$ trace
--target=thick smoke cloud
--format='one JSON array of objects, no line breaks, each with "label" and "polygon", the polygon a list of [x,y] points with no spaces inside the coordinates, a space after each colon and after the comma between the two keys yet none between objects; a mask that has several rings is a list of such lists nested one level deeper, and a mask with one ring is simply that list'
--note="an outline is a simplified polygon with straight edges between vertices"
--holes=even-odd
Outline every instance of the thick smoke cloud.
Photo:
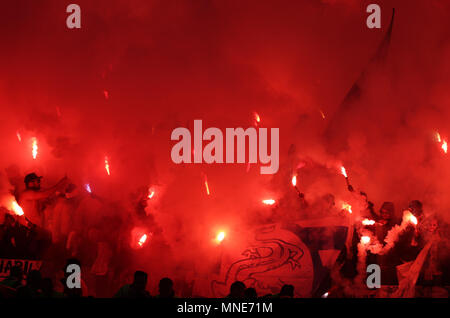
[{"label": "thick smoke cloud", "polygon": [[[435,142],[435,132],[448,137],[450,61],[448,4],[444,1],[375,1],[382,7],[382,28],[371,30],[365,26],[367,1],[281,1],[176,1],[76,1],[82,9],[82,29],[70,31],[65,25],[67,3],[55,0],[42,2],[18,0],[5,3],[0,10],[1,29],[0,126],[1,151],[0,166],[12,185],[21,188],[23,175],[33,170],[44,177],[44,185],[50,185],[65,174],[77,185],[89,183],[96,194],[115,202],[125,210],[131,209],[130,196],[140,188],[154,186],[159,190],[150,208],[172,250],[189,251],[173,256],[179,260],[192,261],[199,255],[207,260],[214,246],[211,241],[219,228],[234,229],[255,223],[257,217],[268,213],[261,200],[267,198],[288,198],[288,208],[296,209],[296,195],[290,184],[291,175],[302,161],[307,164],[298,171],[300,186],[308,198],[314,199],[330,192],[338,198],[346,193],[345,184],[338,167],[344,163],[354,185],[366,192],[378,209],[383,201],[394,201],[398,211],[413,199],[423,200],[426,210],[438,213],[447,220],[450,200],[446,194],[450,178],[449,159]],[[170,132],[177,127],[187,127],[193,131],[193,119],[202,119],[205,127],[251,127],[255,111],[261,116],[261,127],[280,127],[280,172],[274,176],[260,176],[258,166],[234,165],[174,165],[170,157]],[[388,56],[379,68],[367,68],[386,32],[394,6],[396,13]],[[366,77],[352,112],[342,117],[341,102],[365,69]],[[39,144],[38,160],[31,158],[31,137],[37,137]],[[342,118],[332,135],[326,134],[331,118]],[[111,176],[105,175],[104,156],[109,158]],[[211,191],[210,197],[205,194],[205,175]]]}]

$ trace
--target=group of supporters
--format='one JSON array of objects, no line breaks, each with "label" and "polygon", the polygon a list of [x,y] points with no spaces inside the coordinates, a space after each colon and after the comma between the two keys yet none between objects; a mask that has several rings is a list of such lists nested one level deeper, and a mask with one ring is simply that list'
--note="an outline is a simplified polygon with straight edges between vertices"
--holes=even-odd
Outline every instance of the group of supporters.
[{"label": "group of supporters", "polygon": [[[129,233],[136,224],[142,224],[154,233],[161,231],[146,210],[147,196],[146,189],[136,194],[133,200],[132,211],[126,218],[126,223],[120,214],[113,212],[124,208],[111,205],[85,189],[81,190],[64,177],[53,188],[41,190],[41,177],[31,172],[24,179],[25,189],[14,194],[25,213],[24,217],[15,215],[5,209],[1,210],[4,220],[0,227],[0,259],[39,260],[44,264],[40,270],[33,270],[23,273],[21,266],[11,266],[8,277],[1,282],[3,294],[13,294],[19,297],[46,297],[73,296],[74,291],[66,288],[65,283],[67,259],[80,264],[77,259],[82,260],[84,269],[82,294],[74,294],[80,296],[112,297],[111,290],[119,290],[115,296],[132,297],[150,296],[145,290],[147,273],[136,271],[133,284],[120,287],[131,275],[129,263],[123,261],[133,259],[134,252],[129,243]],[[325,294],[329,297],[347,297],[362,296],[349,291],[348,284],[360,274],[360,264],[376,264],[381,267],[381,286],[397,286],[401,283],[399,279],[399,268],[413,268],[417,273],[414,283],[418,296],[430,297],[447,295],[445,287],[450,285],[449,270],[449,227],[435,215],[425,212],[421,201],[413,200],[406,209],[417,219],[417,224],[409,224],[398,231],[401,221],[392,202],[384,202],[377,213],[364,192],[356,194],[350,185],[348,190],[360,200],[359,218],[371,221],[365,224],[354,222],[349,227],[350,239],[346,248],[342,250],[334,268],[342,279],[336,280],[332,271],[314,293],[313,298]],[[337,206],[333,194],[328,194],[310,204],[303,193],[299,193],[299,211],[304,216],[314,213],[318,216],[334,214],[346,218],[349,212]],[[362,237],[368,233],[383,246],[393,245],[387,252],[381,253],[368,249],[362,258],[359,246]],[[237,281],[229,295],[239,294],[256,297],[256,292]],[[160,294],[167,296],[173,293],[173,282],[167,278],[160,281]],[[293,295],[293,286],[287,284],[282,290],[281,295]],[[416,264],[412,267],[401,266],[406,264]],[[278,214],[273,208],[275,219]],[[26,284],[23,278],[26,273]]]}]

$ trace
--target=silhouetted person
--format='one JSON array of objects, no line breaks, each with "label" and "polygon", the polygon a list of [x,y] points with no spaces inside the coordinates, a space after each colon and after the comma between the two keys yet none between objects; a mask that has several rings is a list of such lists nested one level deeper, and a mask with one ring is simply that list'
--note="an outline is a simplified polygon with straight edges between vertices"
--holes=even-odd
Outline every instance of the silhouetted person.
[{"label": "silhouetted person", "polygon": [[28,273],[26,285],[18,288],[17,291],[17,298],[38,298],[41,294],[41,288],[42,278],[41,273],[37,270],[33,270]]},{"label": "silhouetted person", "polygon": [[235,281],[230,287],[230,292],[227,298],[243,298],[246,287],[244,283],[240,281]]},{"label": "silhouetted person", "polygon": [[65,295],[54,290],[54,288],[52,280],[49,278],[44,278],[42,281],[42,292],[41,297],[46,298],[61,298]]},{"label": "silhouetted person", "polygon": [[53,187],[45,190],[41,189],[41,176],[37,176],[34,172],[25,176],[24,181],[26,189],[20,193],[18,202],[24,211],[27,218],[31,223],[39,227],[44,227],[44,200],[47,199],[58,191],[62,192],[66,185],[68,181],[67,176],[62,179]]},{"label": "silhouetted person", "polygon": [[255,289],[253,288],[247,288],[246,290],[245,288],[244,294],[244,298],[248,298],[253,299],[257,298],[257,293]]},{"label": "silhouetted person", "polygon": [[173,289],[173,281],[169,278],[164,278],[160,280],[159,285],[159,293],[158,297],[161,298],[173,298],[175,297],[175,293]]},{"label": "silhouetted person", "polygon": [[113,297],[120,298],[147,298],[151,297],[149,293],[146,289],[147,282],[148,276],[146,272],[140,271],[136,271],[134,275],[134,280],[132,284],[127,284],[120,288],[118,292]]},{"label": "silhouetted person", "polygon": [[286,284],[284,285],[283,285],[279,294],[278,293],[279,298],[293,298],[294,296],[294,287],[295,286]]}]

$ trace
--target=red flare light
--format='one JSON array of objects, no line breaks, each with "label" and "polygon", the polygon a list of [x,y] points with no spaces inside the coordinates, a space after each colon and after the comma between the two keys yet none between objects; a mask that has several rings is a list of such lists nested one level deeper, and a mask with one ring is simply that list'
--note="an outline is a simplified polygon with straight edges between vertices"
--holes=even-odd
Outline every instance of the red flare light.
[{"label": "red flare light", "polygon": [[342,209],[348,211],[351,215],[352,211],[352,206],[349,204],[345,202],[343,203],[342,204]]},{"label": "red flare light", "polygon": [[414,224],[415,225],[419,224],[418,223],[418,221],[416,217],[412,214],[410,214],[409,218],[410,222]]},{"label": "red flare light", "polygon": [[37,140],[34,136],[32,139],[32,156],[34,160],[36,159],[38,154],[38,149]]},{"label": "red flare light", "polygon": [[85,188],[88,193],[92,193],[92,192],[91,188],[89,184],[85,184]]},{"label": "red flare light", "polygon": [[105,160],[105,169],[108,175],[110,175],[110,167],[108,158],[106,155]]},{"label": "red flare light", "polygon": [[448,151],[448,146],[447,141],[443,138],[441,136],[439,132],[436,132],[436,140],[440,145],[441,143],[441,148],[446,155]]},{"label": "red flare light", "polygon": [[295,175],[293,176],[291,181],[293,186],[295,187],[297,184],[297,176]]},{"label": "red flare light", "polygon": [[374,225],[375,223],[375,221],[374,220],[370,220],[366,218],[367,219],[362,220],[362,224],[365,225]]},{"label": "red flare light", "polygon": [[347,174],[346,170],[344,166],[342,166],[341,169],[341,173],[346,179],[348,177]]},{"label": "red flare light", "polygon": [[104,90],[103,93],[106,100],[110,99],[109,98],[109,92],[106,90]]},{"label": "red flare light", "polygon": [[448,148],[447,142],[444,140],[442,143],[441,147],[443,150],[445,154],[447,154]]},{"label": "red flare light", "polygon": [[260,118],[259,114],[255,112],[254,115],[256,123],[260,123]]},{"label": "red flare light", "polygon": [[205,182],[204,182],[207,195],[210,195],[210,192],[208,182],[206,179]]},{"label": "red flare light", "polygon": [[217,235],[215,240],[217,240],[215,241],[219,244],[223,241],[226,236],[226,233],[224,231],[220,231]]},{"label": "red flare light", "polygon": [[144,236],[143,234],[139,240],[138,245],[142,247],[145,242],[146,242],[147,238],[147,234],[144,234]]},{"label": "red flare light", "polygon": [[23,210],[15,200],[13,200],[11,204],[11,209],[13,210],[15,214],[20,216],[24,215],[24,211]]},{"label": "red flare light", "polygon": [[264,199],[266,200],[262,200],[263,204],[268,205],[274,205],[276,201],[273,199]]},{"label": "red flare light", "polygon": [[323,119],[325,119],[325,115],[323,111],[321,110],[319,110],[321,115]]},{"label": "red flare light", "polygon": [[364,244],[369,244],[371,240],[369,236],[362,236],[361,239],[361,243]]}]

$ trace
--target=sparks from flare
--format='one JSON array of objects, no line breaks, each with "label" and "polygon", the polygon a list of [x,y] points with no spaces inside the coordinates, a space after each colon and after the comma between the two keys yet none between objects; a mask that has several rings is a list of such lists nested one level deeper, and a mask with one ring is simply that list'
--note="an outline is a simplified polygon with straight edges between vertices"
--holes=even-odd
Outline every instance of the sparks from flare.
[{"label": "sparks from flare", "polygon": [[38,150],[37,139],[34,137],[33,136],[32,143],[32,156],[34,160],[36,159],[38,154]]},{"label": "sparks from flare", "polygon": [[23,210],[18,203],[14,200],[13,200],[11,204],[11,208],[14,212],[15,214],[20,216],[24,215],[24,211]]},{"label": "sparks from flare", "polygon": [[221,243],[224,239],[226,235],[227,234],[223,231],[221,231],[217,234],[216,238],[216,242],[219,243]]},{"label": "sparks from flare", "polygon": [[108,158],[106,155],[105,160],[105,169],[108,175],[110,176],[110,167]]},{"label": "sparks from flare", "polygon": [[274,205],[276,201],[273,199],[265,199],[261,201],[264,203],[262,204],[269,205]]}]

